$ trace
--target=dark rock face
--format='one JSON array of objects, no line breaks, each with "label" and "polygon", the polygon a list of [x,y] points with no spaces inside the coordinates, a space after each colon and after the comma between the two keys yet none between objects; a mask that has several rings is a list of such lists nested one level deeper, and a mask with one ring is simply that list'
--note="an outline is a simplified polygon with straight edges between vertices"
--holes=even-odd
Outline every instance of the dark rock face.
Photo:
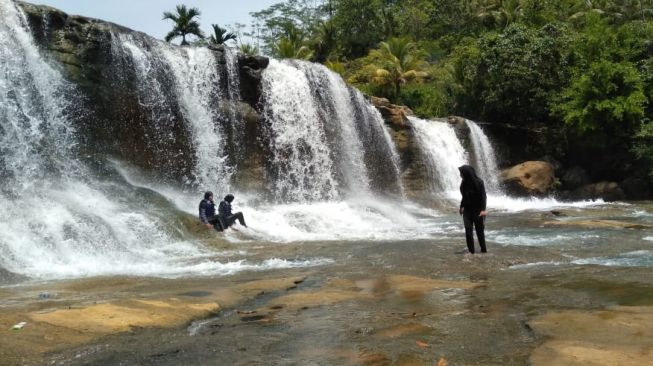
[{"label": "dark rock face", "polygon": [[609,182],[605,181],[587,185],[576,190],[572,193],[575,198],[582,199],[602,199],[609,202],[626,199],[626,195],[619,185],[615,182]]},{"label": "dark rock face", "polygon": [[241,98],[248,103],[253,106],[257,104],[261,98],[262,88],[261,84],[262,76],[262,72],[269,64],[269,59],[262,56],[253,56],[242,54],[238,54],[238,61],[241,80],[240,86],[241,88]]},{"label": "dark rock face", "polygon": [[589,184],[590,182],[589,178],[585,170],[580,167],[576,166],[566,170],[561,179],[562,187],[568,190],[574,190],[582,186]]}]

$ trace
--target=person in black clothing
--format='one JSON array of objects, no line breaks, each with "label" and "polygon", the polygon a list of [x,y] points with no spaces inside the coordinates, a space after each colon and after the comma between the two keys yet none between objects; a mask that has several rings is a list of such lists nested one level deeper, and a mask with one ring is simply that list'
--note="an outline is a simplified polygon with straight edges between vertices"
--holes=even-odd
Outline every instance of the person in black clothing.
[{"label": "person in black clothing", "polygon": [[219,214],[223,219],[226,226],[225,228],[232,226],[237,219],[241,225],[247,228],[242,212],[238,212],[233,215],[232,210],[231,203],[233,202],[234,198],[233,194],[229,194],[223,198],[225,199],[219,204]]},{"label": "person in black clothing", "polygon": [[200,202],[199,207],[199,220],[209,228],[214,228],[219,231],[222,231],[222,228],[220,224],[220,218],[216,215],[215,208],[215,204],[213,200],[213,192],[207,191],[204,195],[204,199]]},{"label": "person in black clothing", "polygon": [[465,229],[466,241],[469,253],[473,254],[475,253],[473,233],[474,225],[482,254],[487,252],[485,243],[484,228],[484,224],[486,213],[486,204],[487,198],[484,183],[476,174],[474,168],[468,165],[462,165],[459,169],[462,180],[460,187],[462,198],[459,211],[463,218]]}]

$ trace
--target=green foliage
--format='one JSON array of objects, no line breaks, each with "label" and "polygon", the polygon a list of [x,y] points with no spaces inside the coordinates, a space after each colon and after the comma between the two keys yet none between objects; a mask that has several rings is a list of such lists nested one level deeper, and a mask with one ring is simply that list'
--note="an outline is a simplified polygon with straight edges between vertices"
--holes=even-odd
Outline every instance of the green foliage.
[{"label": "green foliage", "polygon": [[461,90],[460,84],[456,84],[453,65],[447,64],[430,67],[428,71],[431,79],[423,83],[416,83],[407,85],[402,91],[398,98],[398,103],[407,105],[412,107],[414,112],[421,117],[427,118],[435,116],[444,116],[449,115],[454,111],[457,97]]},{"label": "green foliage", "polygon": [[244,43],[240,45],[239,50],[246,55],[255,56],[259,55],[259,48],[254,45],[248,43]]},{"label": "green foliage", "polygon": [[385,42],[381,42],[378,49],[372,50],[368,57],[369,63],[366,67],[368,75],[368,80],[377,85],[390,91],[393,97],[398,97],[401,92],[401,87],[405,84],[414,81],[421,81],[429,75],[424,71],[428,65],[425,61],[425,53],[417,47],[415,43],[406,38],[392,38]]},{"label": "green foliage", "polygon": [[635,126],[639,124],[645,113],[645,107],[648,101],[644,93],[644,86],[640,74],[634,66],[627,62],[616,63],[609,61],[603,60],[591,64],[589,70],[575,77],[570,86],[563,93],[562,103],[554,108],[559,112],[566,123],[573,126],[582,132],[600,129],[616,134],[630,136]]},{"label": "green foliage", "polygon": [[200,11],[196,8],[192,8],[188,9],[185,5],[177,5],[175,13],[167,12],[163,12],[163,20],[168,19],[174,21],[174,27],[165,37],[165,41],[169,42],[178,37],[182,37],[181,45],[188,45],[186,38],[187,35],[194,35],[199,38],[205,38],[200,28],[199,22],[197,22],[194,18],[200,16]]},{"label": "green foliage", "polygon": [[356,57],[360,57],[365,55],[369,49],[377,45],[382,40],[391,35],[392,23],[391,19],[384,10],[385,5],[383,0],[339,0],[337,3],[337,9],[332,19],[333,24],[339,31],[337,39],[346,54]]},{"label": "green foliage", "polygon": [[532,29],[520,24],[513,24],[500,33],[488,33],[476,41],[469,39],[452,53],[456,76],[464,90],[461,106],[472,115],[488,120],[516,123],[525,123],[546,120],[549,114],[548,104],[558,85],[563,85],[568,77],[566,67],[569,57],[565,50],[569,40],[566,27],[552,24],[538,29]]},{"label": "green foliage", "polygon": [[281,35],[277,42],[272,45],[272,54],[279,58],[287,58],[308,60],[313,57],[313,52],[306,44],[304,32],[292,25],[288,25],[285,29],[283,35]]},{"label": "green foliage", "polygon": [[228,31],[224,28],[221,27],[217,24],[212,24],[213,33],[210,37],[209,43],[216,45],[220,45],[225,43],[230,40],[237,41],[237,36],[233,33]]},{"label": "green foliage", "polygon": [[313,34],[319,29],[331,9],[328,2],[317,0],[284,0],[258,12],[250,13],[254,20],[253,28],[251,33],[246,34],[260,39],[263,43],[263,50],[270,53],[275,47],[280,38],[284,37],[288,29],[293,28],[304,34]]}]

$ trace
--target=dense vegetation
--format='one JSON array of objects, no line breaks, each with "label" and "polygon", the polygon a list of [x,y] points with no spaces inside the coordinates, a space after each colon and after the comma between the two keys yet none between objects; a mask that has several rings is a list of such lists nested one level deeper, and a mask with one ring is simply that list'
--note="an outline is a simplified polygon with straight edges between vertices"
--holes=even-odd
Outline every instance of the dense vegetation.
[{"label": "dense vegetation", "polygon": [[534,128],[547,128],[558,132],[557,150],[569,154],[571,145],[581,142],[588,156],[608,150],[615,163],[605,165],[605,170],[616,169],[620,177],[628,176],[630,170],[648,170],[653,178],[653,0],[286,0],[251,15],[256,19],[248,35],[255,38],[262,52],[283,58],[301,58],[324,63],[351,83],[369,94],[387,97],[393,102],[408,105],[420,116],[429,117],[455,114],[490,122]]}]

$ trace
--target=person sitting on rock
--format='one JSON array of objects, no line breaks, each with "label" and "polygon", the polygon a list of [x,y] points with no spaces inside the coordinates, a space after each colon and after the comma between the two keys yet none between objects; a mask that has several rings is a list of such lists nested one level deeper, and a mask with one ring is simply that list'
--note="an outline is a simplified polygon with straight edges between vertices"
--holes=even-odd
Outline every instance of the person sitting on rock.
[{"label": "person sitting on rock", "polygon": [[220,220],[220,216],[216,215],[215,208],[215,204],[213,198],[213,194],[210,190],[204,193],[204,199],[200,202],[199,207],[199,218],[202,223],[206,225],[209,229],[214,228],[219,231],[222,231],[222,226]]},{"label": "person sitting on rock", "polygon": [[219,204],[219,214],[223,220],[225,225],[225,229],[232,226],[237,219],[241,225],[247,228],[242,212],[232,213],[232,208],[231,203],[233,202],[234,198],[233,194],[229,194],[223,198],[225,199]]}]

